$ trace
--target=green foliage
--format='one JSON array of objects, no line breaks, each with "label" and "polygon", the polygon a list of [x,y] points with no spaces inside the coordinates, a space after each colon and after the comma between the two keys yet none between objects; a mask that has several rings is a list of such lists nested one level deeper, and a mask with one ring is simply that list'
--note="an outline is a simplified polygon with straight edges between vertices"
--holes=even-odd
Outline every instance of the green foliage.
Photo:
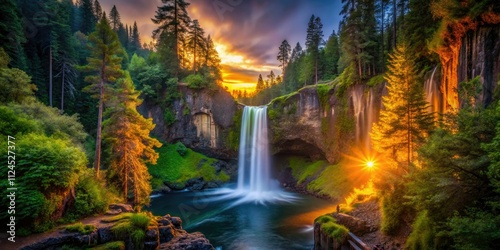
[{"label": "green foliage", "polygon": [[[233,117],[233,125],[232,125],[226,140],[226,143],[230,149],[234,150],[238,150],[240,141],[240,135],[241,125],[243,113],[243,109],[237,109]],[[269,111],[268,111],[268,117],[269,115]]]},{"label": "green foliage", "polygon": [[412,226],[412,231],[409,236],[407,240],[405,245],[405,249],[415,250],[422,249],[436,249],[435,243],[434,243],[436,235],[435,234],[435,226],[427,214],[430,213],[426,210],[422,210],[417,216]]},{"label": "green foliage", "polygon": [[202,177],[206,181],[215,181],[228,182],[230,177],[223,171],[218,174],[213,166],[212,166],[217,160],[195,152],[188,148],[186,154],[184,157],[177,152],[175,144],[167,144],[157,150],[160,156],[156,165],[149,165],[149,172],[154,178],[158,178],[162,180],[166,183],[178,184],[183,185],[188,179]]},{"label": "green foliage", "polygon": [[129,236],[134,244],[135,249],[142,249],[146,231],[148,226],[151,222],[151,216],[145,213],[135,213],[131,214],[124,216],[112,218],[112,220],[117,222],[111,229],[117,239],[125,239]]},{"label": "green foliage", "polygon": [[77,232],[82,234],[87,235],[93,232],[96,228],[95,226],[90,224],[86,225],[83,225],[82,221],[77,223],[73,224],[65,227],[66,231],[71,232]]},{"label": "green foliage", "polygon": [[164,116],[164,120],[167,126],[170,126],[174,124],[177,120],[174,113],[169,109],[167,109],[169,108],[165,109],[163,116]]},{"label": "green foliage", "polygon": [[381,204],[381,218],[382,216],[381,225],[381,230],[384,234],[388,235],[392,235],[396,234],[399,229],[401,225],[401,216],[405,210],[404,201],[404,197],[405,191],[404,187],[400,184],[391,192],[387,192],[382,195]]},{"label": "green foliage", "polygon": [[115,242],[110,242],[90,248],[92,250],[125,250],[125,243],[122,241],[113,241]]},{"label": "green foliage", "polygon": [[332,87],[330,84],[317,84],[316,87],[317,93],[319,98],[320,104],[325,110],[328,109],[329,105],[328,101],[330,97],[329,92]]},{"label": "green foliage", "polygon": [[[54,224],[53,215],[63,208],[64,197],[69,195],[69,190],[73,189],[77,183],[79,174],[81,174],[87,163],[85,154],[79,147],[75,147],[69,140],[50,137],[42,134],[38,135],[34,133],[16,137],[16,176],[23,176],[16,179],[16,185],[18,189],[16,193],[16,219],[28,228],[37,231],[41,231],[49,229]],[[9,186],[6,179],[0,182],[0,186],[3,190],[2,195],[4,204],[8,204],[7,189],[5,189]],[[0,150],[6,158],[7,152],[1,149]],[[5,168],[3,173],[7,176],[7,168]],[[8,216],[7,212],[3,216]]]},{"label": "green foliage", "polygon": [[2,90],[0,93],[0,104],[6,104],[11,102],[22,103],[29,103],[34,101],[34,93],[37,89],[36,86],[31,83],[31,78],[23,71],[19,69],[15,68],[10,68],[7,66],[10,60],[6,52],[0,47],[0,89]]},{"label": "green foliage", "polygon": [[34,131],[41,132],[40,124],[34,120],[30,118],[25,114],[21,113],[16,113],[14,109],[11,107],[4,106],[0,106],[0,131],[5,135],[10,135],[14,136],[20,133],[25,134],[23,133],[36,132]]},{"label": "green foliage", "polygon": [[176,152],[183,157],[186,156],[187,152],[187,149],[185,145],[181,142],[177,142],[175,145],[176,149]]},{"label": "green foliage", "polygon": [[451,230],[448,233],[453,240],[454,243],[453,248],[463,250],[470,249],[494,249],[498,248],[500,241],[500,215],[497,213],[493,213],[477,210],[469,210],[464,216],[460,216],[457,212],[447,223]]},{"label": "green foliage", "polygon": [[367,86],[373,87],[383,83],[385,81],[384,76],[383,74],[378,74],[380,75],[377,75],[369,79],[367,83]]},{"label": "green foliage", "polygon": [[341,241],[347,237],[349,230],[344,226],[336,223],[336,220],[330,215],[324,215],[315,219],[315,223],[319,223],[321,225],[321,229],[330,236],[337,241]]},{"label": "green foliage", "polygon": [[110,191],[102,183],[95,179],[93,171],[87,169],[84,174],[81,175],[78,183],[75,189],[75,201],[69,214],[71,214],[68,216],[76,219],[88,215],[105,212],[109,204],[113,200]]},{"label": "green foliage", "polygon": [[204,88],[209,87],[209,82],[200,74],[190,74],[182,81],[186,82],[188,85],[188,87],[195,89],[200,89]]}]

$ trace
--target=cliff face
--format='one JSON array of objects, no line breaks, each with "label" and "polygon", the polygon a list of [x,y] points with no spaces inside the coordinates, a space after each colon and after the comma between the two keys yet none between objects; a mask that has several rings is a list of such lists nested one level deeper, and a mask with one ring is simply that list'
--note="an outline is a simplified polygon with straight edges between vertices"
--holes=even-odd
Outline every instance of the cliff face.
[{"label": "cliff face", "polygon": [[179,86],[178,90],[181,92],[181,98],[174,101],[172,110],[168,111],[174,113],[175,121],[168,126],[165,120],[165,113],[167,112],[157,105],[145,104],[139,107],[139,111],[148,118],[152,118],[156,126],[152,133],[161,139],[168,142],[175,142],[179,141],[191,148],[206,155],[222,159],[230,159],[236,157],[236,151],[230,147],[228,139],[230,133],[234,126],[234,117],[237,113],[239,107],[230,94],[221,89],[215,90],[198,90],[189,88],[185,86]]},{"label": "cliff face", "polygon": [[500,25],[495,26],[489,26],[481,27],[476,30],[470,31],[463,37],[460,49],[458,54],[457,77],[458,83],[470,80],[477,76],[479,76],[482,83],[482,90],[480,94],[477,98],[478,102],[488,106],[492,101],[494,92],[497,87],[500,71]]},{"label": "cliff face", "polygon": [[357,145],[364,148],[369,146],[369,133],[372,123],[377,121],[381,103],[381,99],[384,89],[384,84],[373,87],[362,85],[352,86],[346,90],[328,85],[317,85],[302,89],[295,93],[275,99],[269,106],[269,115],[271,131],[272,154],[283,154],[307,156],[315,160],[325,159],[332,163],[337,162],[340,158],[342,153],[346,152],[351,146]]},{"label": "cliff face", "polygon": [[486,106],[492,102],[494,92],[496,88],[500,71],[500,17],[489,21],[490,24],[483,24],[466,19],[452,24],[448,27],[449,32],[445,34],[445,45],[437,50],[442,66],[442,80],[440,90],[444,98],[444,111],[453,110],[457,111],[460,106],[460,101],[456,91],[459,87],[459,82],[468,81],[479,75],[482,85],[482,91],[476,98],[476,102]]}]

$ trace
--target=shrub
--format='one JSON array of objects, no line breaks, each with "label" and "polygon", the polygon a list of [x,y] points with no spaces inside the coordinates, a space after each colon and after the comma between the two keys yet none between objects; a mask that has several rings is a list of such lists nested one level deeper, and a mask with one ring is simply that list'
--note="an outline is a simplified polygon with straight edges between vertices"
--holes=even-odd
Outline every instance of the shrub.
[{"label": "shrub", "polygon": [[184,80],[188,85],[188,87],[196,89],[204,88],[208,86],[208,84],[206,80],[199,74],[189,74]]},{"label": "shrub", "polygon": [[128,213],[130,214],[119,215],[110,219],[118,221],[111,229],[117,238],[123,239],[127,237],[130,237],[136,249],[141,249],[145,238],[145,233],[147,228],[151,221],[151,216],[145,213],[136,213],[132,214]]},{"label": "shrub", "polygon": [[181,142],[178,142],[175,144],[176,150],[179,154],[180,155],[184,157],[187,153],[187,149],[185,145]]},{"label": "shrub", "polygon": [[381,226],[381,231],[388,235],[394,235],[400,227],[400,219],[405,207],[403,204],[404,201],[403,196],[404,192],[404,188],[402,187],[390,193],[384,194],[381,199],[382,205],[381,213],[382,217]]},{"label": "shrub", "polygon": [[80,180],[75,189],[75,202],[72,208],[70,213],[76,218],[97,213],[104,212],[111,201],[110,194],[102,183],[95,179],[93,175],[93,171],[88,169],[84,175],[80,179]]},{"label": "shrub", "polygon": [[434,242],[435,232],[435,228],[433,223],[428,216],[428,211],[424,210],[418,214],[415,221],[412,226],[412,231],[407,240],[405,247],[405,249],[436,249]]},{"label": "shrub", "polygon": [[329,235],[334,239],[338,241],[342,241],[347,235],[349,231],[345,226],[336,223],[336,221],[332,216],[328,215],[324,215],[319,217],[315,220],[315,223],[319,223],[321,225],[321,229]]},{"label": "shrub", "polygon": [[165,108],[164,115],[164,120],[167,126],[170,126],[175,123],[176,119],[175,115],[171,110],[167,108],[166,110]]},{"label": "shrub", "polygon": [[79,232],[79,233],[87,235],[93,232],[96,228],[94,225],[89,225],[91,224],[85,225],[84,226],[82,222],[79,222],[74,224],[66,226],[65,229],[70,232]]}]

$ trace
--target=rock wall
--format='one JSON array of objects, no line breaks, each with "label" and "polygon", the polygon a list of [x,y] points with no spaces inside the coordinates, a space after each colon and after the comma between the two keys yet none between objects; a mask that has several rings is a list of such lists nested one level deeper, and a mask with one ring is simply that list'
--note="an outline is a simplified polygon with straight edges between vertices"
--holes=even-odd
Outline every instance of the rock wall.
[{"label": "rock wall", "polygon": [[337,162],[340,158],[342,153],[347,151],[352,145],[359,145],[363,147],[369,147],[369,134],[372,123],[377,121],[381,105],[382,96],[384,92],[384,84],[373,87],[369,87],[365,85],[356,85],[345,89],[326,84],[307,87],[287,96],[278,98],[269,104],[269,114],[271,130],[272,154],[285,154],[307,156],[314,160],[325,159],[332,163]]},{"label": "rock wall", "polygon": [[228,139],[230,133],[233,128],[234,118],[237,112],[241,107],[233,98],[230,94],[221,89],[213,90],[205,89],[201,90],[193,89],[180,85],[178,88],[181,94],[181,98],[175,100],[172,108],[167,111],[173,113],[175,120],[172,124],[167,125],[165,121],[165,111],[158,105],[149,103],[145,103],[139,107],[139,112],[148,118],[152,118],[156,126],[152,133],[156,136],[163,140],[171,143],[180,141],[188,147],[211,157],[222,159],[231,159],[236,157],[236,153],[235,149],[230,147]]},{"label": "rock wall", "polygon": [[439,55],[442,67],[442,79],[440,90],[444,98],[444,111],[457,111],[460,107],[460,102],[457,91],[460,82],[467,81],[479,75],[482,83],[482,90],[479,96],[476,97],[476,102],[485,106],[489,105],[492,101],[494,92],[497,87],[500,71],[500,15],[492,13],[486,13],[481,16],[480,20],[472,20],[468,18],[448,24],[446,31],[443,35],[443,46],[439,47],[436,51]]}]

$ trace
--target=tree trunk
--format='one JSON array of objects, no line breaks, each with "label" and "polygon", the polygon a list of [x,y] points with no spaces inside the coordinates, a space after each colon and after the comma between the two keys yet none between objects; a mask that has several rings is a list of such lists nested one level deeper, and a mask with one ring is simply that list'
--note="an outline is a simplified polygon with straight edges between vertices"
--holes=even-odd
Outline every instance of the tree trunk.
[{"label": "tree trunk", "polygon": [[62,75],[61,92],[61,113],[65,112],[64,111],[64,96],[65,80],[65,65],[66,67],[65,63],[63,63],[62,70]]},{"label": "tree trunk", "polygon": [[101,80],[99,88],[100,95],[99,100],[98,121],[97,130],[96,142],[95,157],[94,167],[96,174],[97,177],[99,177],[100,164],[101,152],[102,129],[103,104],[104,94],[104,82],[101,78]]},{"label": "tree trunk", "polygon": [[397,10],[397,6],[396,1],[398,0],[393,0],[393,48],[397,47],[396,46],[397,38],[396,40],[397,30],[396,24]]},{"label": "tree trunk", "polygon": [[52,92],[53,84],[52,79],[53,81],[52,70],[52,49],[50,45],[49,46],[49,106],[51,107],[53,106],[52,99]]},{"label": "tree trunk", "polygon": [[181,66],[179,51],[178,46],[179,42],[178,25],[178,15],[177,4],[177,0],[174,0],[174,30],[175,42],[174,47],[177,60],[177,63],[176,76],[178,76],[178,73],[180,69],[180,64]]}]

